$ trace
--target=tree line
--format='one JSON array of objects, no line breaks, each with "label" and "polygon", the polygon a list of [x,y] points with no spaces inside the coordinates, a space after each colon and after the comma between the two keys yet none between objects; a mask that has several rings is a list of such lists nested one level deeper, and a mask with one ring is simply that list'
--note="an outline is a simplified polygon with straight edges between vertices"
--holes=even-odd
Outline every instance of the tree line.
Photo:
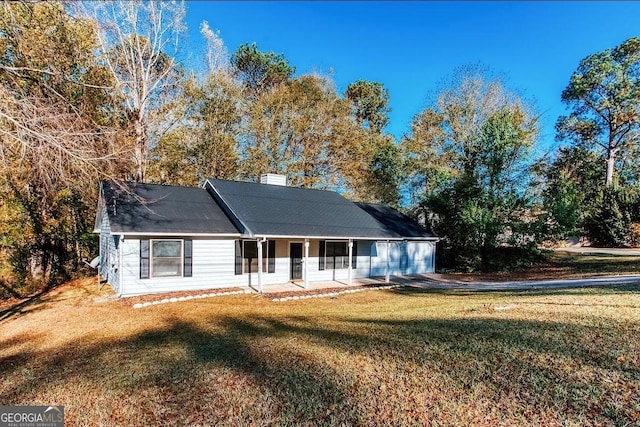
[{"label": "tree line", "polygon": [[299,74],[283,55],[260,50],[256,44],[244,44],[230,54],[219,35],[204,22],[201,27],[203,70],[193,71],[184,61],[185,2],[6,2],[0,5],[0,225],[0,294],[17,296],[61,281],[82,268],[82,259],[95,256],[97,249],[93,225],[99,179],[109,179],[197,186],[207,178],[254,180],[264,173],[281,173],[295,186],[337,190],[351,199],[389,204],[418,219],[443,238],[439,252],[441,265],[472,270],[504,267],[505,252],[511,267],[528,258],[542,242],[561,240],[575,234],[605,245],[635,244],[640,238],[637,158],[640,39],[634,38],[583,59],[560,96],[572,113],[558,120],[557,129],[562,148],[542,159],[533,157],[538,138],[538,116],[529,102],[514,93],[488,71],[474,66],[455,70],[426,109],[416,114],[407,133],[398,140],[385,130],[389,120],[389,93],[382,83],[363,80],[353,82],[340,94],[331,77],[315,73]]}]

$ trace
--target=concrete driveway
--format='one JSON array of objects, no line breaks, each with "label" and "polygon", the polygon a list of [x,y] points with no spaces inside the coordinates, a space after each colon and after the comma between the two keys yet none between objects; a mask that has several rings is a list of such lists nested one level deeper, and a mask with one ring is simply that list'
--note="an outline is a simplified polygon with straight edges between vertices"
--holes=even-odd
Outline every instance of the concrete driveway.
[{"label": "concrete driveway", "polygon": [[409,276],[392,276],[387,284],[383,278],[354,279],[351,285],[340,281],[318,282],[309,283],[309,287],[305,289],[301,284],[290,283],[278,285],[269,285],[264,287],[264,293],[278,299],[285,296],[295,299],[292,295],[304,296],[313,294],[317,296],[331,295],[351,292],[355,289],[380,289],[401,286],[426,289],[472,291],[476,292],[487,291],[532,290],[542,289],[581,288],[593,286],[615,286],[633,284],[640,284],[640,274],[634,275],[600,276],[596,277],[573,279],[557,279],[510,281],[459,281],[447,276],[436,274],[422,274]]},{"label": "concrete driveway", "polygon": [[392,282],[406,286],[428,289],[461,290],[476,291],[497,291],[520,290],[546,289],[563,288],[580,288],[594,286],[606,286],[610,285],[615,286],[633,284],[640,284],[640,274],[634,275],[600,276],[587,278],[510,281],[457,281],[443,278],[436,274],[405,277],[393,277]]},{"label": "concrete driveway", "polygon": [[579,253],[583,254],[596,255],[600,254],[603,255],[631,256],[636,256],[640,257],[640,248],[606,248],[586,247],[582,247],[577,246],[573,247],[565,247],[553,249],[556,251],[561,252]]}]

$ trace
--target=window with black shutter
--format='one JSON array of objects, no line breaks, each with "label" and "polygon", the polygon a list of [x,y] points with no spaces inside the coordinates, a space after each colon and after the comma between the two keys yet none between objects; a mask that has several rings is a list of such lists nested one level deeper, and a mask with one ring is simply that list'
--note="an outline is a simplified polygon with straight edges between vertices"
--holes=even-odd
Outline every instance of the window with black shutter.
[{"label": "window with black shutter", "polygon": [[325,270],[325,254],[326,250],[325,245],[325,241],[321,240],[320,242],[319,240],[319,258],[318,256],[319,262],[319,270]]},{"label": "window with black shutter", "polygon": [[160,277],[170,277],[174,276],[191,277],[193,268],[192,267],[193,251],[192,240],[170,239],[140,239],[140,278],[144,279]]},{"label": "window with black shutter", "polygon": [[[258,273],[258,242],[255,240],[236,241],[235,256],[236,263],[235,266],[235,274],[238,275],[245,273]],[[269,240],[261,242],[262,248],[262,272],[271,273],[275,273],[275,256],[276,248],[275,240]]]},{"label": "window with black shutter", "polygon": [[274,273],[275,271],[275,263],[276,245],[276,241],[274,240],[269,240],[268,243],[267,247],[268,261],[268,273]]},{"label": "window with black shutter", "polygon": [[149,264],[150,266],[149,259],[149,240],[145,239],[140,240],[140,279],[149,279]]},{"label": "window with black shutter", "polygon": [[352,269],[356,269],[357,267],[357,241],[353,241],[352,244]]},{"label": "window with black shutter", "polygon": [[243,271],[243,260],[242,245],[242,241],[240,240],[236,240],[235,243],[235,275],[242,275]]},{"label": "window with black shutter", "polygon": [[192,248],[193,244],[192,240],[184,240],[184,248],[183,271],[183,277],[192,277]]}]

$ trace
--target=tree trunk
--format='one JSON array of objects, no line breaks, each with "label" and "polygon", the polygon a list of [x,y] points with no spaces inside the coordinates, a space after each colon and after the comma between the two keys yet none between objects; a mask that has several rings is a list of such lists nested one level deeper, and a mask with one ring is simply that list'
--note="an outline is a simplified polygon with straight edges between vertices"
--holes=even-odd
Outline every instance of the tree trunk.
[{"label": "tree trunk", "polygon": [[145,177],[146,155],[146,140],[144,120],[141,113],[138,113],[134,126],[135,136],[135,151],[136,171],[135,182],[144,182]]},{"label": "tree trunk", "polygon": [[607,162],[607,169],[606,174],[605,187],[612,187],[614,182],[613,177],[614,177],[615,159],[616,151],[611,149],[607,153],[606,164]]}]

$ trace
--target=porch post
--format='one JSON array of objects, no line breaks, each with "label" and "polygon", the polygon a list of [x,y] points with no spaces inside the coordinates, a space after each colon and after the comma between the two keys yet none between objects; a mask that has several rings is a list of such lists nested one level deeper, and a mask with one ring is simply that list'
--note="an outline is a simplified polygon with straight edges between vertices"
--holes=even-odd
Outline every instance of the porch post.
[{"label": "porch post", "polygon": [[388,283],[390,282],[390,243],[388,239],[386,242],[386,267],[385,282]]},{"label": "porch post", "polygon": [[351,239],[349,239],[348,244],[348,285],[352,285],[352,267],[353,243]]},{"label": "porch post", "polygon": [[307,289],[308,287],[308,277],[309,255],[309,249],[310,243],[308,238],[305,238],[304,245],[305,252],[304,253],[304,271],[303,269],[304,277],[304,288]]},{"label": "porch post", "polygon": [[259,239],[257,239],[258,264],[258,289],[259,293],[263,294],[262,283],[262,264],[263,254],[262,241]]}]

